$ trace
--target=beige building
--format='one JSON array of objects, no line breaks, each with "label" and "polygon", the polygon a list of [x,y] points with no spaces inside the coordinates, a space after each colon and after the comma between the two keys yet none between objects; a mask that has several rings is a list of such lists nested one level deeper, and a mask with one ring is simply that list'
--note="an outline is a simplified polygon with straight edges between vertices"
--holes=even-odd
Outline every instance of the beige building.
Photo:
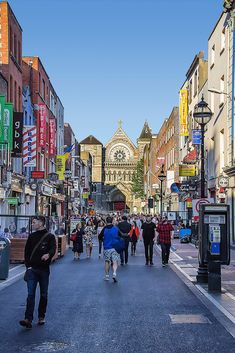
[{"label": "beige building", "polygon": [[137,141],[138,145],[137,148],[124,131],[120,125],[119,127],[113,136],[108,142],[105,147],[105,164],[104,168],[105,178],[105,185],[110,186],[111,187],[108,193],[108,201],[110,210],[115,210],[128,209],[132,212],[140,211],[141,205],[141,200],[135,198],[132,192],[132,179],[135,172],[138,160],[142,158],[145,145],[150,143],[151,136],[151,132],[146,121],[140,136]]}]

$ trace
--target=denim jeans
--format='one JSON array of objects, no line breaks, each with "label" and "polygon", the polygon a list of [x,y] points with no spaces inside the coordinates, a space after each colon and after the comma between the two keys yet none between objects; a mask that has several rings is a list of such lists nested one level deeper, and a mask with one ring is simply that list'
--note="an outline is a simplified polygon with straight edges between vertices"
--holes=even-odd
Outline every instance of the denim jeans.
[{"label": "denim jeans", "polygon": [[27,302],[25,314],[25,318],[31,321],[33,320],[33,316],[35,304],[35,297],[37,285],[39,282],[40,292],[40,299],[38,309],[38,317],[42,318],[46,317],[45,316],[47,305],[48,290],[49,280],[49,271],[45,270],[33,269],[30,272],[27,282],[27,286],[28,292]]},{"label": "denim jeans", "polygon": [[169,260],[170,250],[171,244],[167,244],[161,243],[162,255],[162,262],[163,264],[167,264]]}]

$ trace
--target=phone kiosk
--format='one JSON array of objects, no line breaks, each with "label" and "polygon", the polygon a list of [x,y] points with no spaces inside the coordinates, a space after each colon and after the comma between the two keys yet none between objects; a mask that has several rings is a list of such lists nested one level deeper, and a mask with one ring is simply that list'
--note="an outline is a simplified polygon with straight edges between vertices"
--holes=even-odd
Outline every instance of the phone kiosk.
[{"label": "phone kiosk", "polygon": [[221,264],[229,265],[230,261],[230,228],[229,205],[223,204],[200,204],[199,221],[199,259],[200,263],[207,264],[208,268],[208,291],[221,291]]}]

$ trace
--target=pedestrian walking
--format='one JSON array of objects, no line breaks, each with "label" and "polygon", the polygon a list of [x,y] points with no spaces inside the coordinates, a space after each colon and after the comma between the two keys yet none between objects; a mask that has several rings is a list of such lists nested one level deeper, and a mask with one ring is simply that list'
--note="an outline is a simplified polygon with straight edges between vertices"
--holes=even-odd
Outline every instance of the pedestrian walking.
[{"label": "pedestrian walking", "polygon": [[153,260],[153,249],[154,241],[156,234],[155,235],[156,226],[151,220],[151,216],[147,216],[146,219],[146,220],[142,225],[142,235],[144,243],[145,251],[145,255],[146,261],[145,265],[154,265]]},{"label": "pedestrian walking", "polygon": [[98,238],[100,237],[99,236],[101,232],[105,225],[105,223],[101,220],[100,219],[97,229],[97,234],[99,245],[99,258],[101,258],[101,253],[103,244],[103,240]]},{"label": "pedestrian walking", "polygon": [[131,254],[133,257],[136,253],[136,247],[140,232],[138,227],[136,221],[133,221],[133,226],[132,224],[130,232],[131,246]]},{"label": "pedestrian walking", "polygon": [[163,216],[156,229],[159,235],[159,242],[161,246],[162,254],[162,266],[164,267],[168,264],[170,252],[171,243],[171,239],[173,239],[174,233],[174,229],[172,225],[168,220],[166,216]]},{"label": "pedestrian walking", "polygon": [[72,250],[74,253],[74,260],[79,260],[80,258],[80,254],[83,253],[83,242],[84,230],[80,221],[76,226],[76,228],[72,231],[71,238],[74,239],[73,242],[73,246]]},{"label": "pedestrian walking", "polygon": [[104,279],[109,282],[109,274],[111,265],[112,263],[112,269],[113,271],[112,278],[115,284],[117,281],[117,275],[118,263],[120,259],[120,257],[118,253],[115,249],[114,244],[118,242],[121,235],[117,226],[113,225],[113,218],[109,216],[106,219],[106,224],[108,224],[104,227],[99,235],[99,240],[103,241],[104,252],[105,266],[105,275]]},{"label": "pedestrian walking", "polygon": [[35,304],[35,297],[37,285],[39,282],[40,292],[40,299],[38,309],[38,325],[45,325],[45,317],[48,299],[48,289],[50,269],[49,268],[51,261],[56,251],[56,241],[54,235],[48,232],[45,226],[45,217],[39,216],[32,219],[32,228],[34,232],[30,234],[27,240],[25,248],[25,264],[26,268],[25,279],[27,283],[28,294],[25,314],[25,318],[19,322],[21,326],[28,328],[32,328],[33,315]]},{"label": "pedestrian walking", "polygon": [[85,241],[86,247],[86,252],[87,258],[90,258],[92,253],[93,243],[92,241],[94,232],[93,225],[90,219],[89,221],[88,219],[86,227],[84,229],[84,236],[83,236]]},{"label": "pedestrian walking", "polygon": [[128,263],[128,259],[129,243],[130,239],[129,235],[131,228],[131,224],[127,221],[127,217],[125,216],[126,215],[122,216],[122,221],[118,223],[118,228],[120,232],[124,239],[125,243],[125,247],[123,251],[121,251],[120,255],[121,261],[121,265],[127,264]]}]

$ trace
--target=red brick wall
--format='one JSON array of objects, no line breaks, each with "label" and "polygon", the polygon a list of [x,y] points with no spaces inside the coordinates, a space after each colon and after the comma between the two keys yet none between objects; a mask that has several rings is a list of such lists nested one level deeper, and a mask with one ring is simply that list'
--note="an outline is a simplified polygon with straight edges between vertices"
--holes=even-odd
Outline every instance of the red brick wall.
[{"label": "red brick wall", "polygon": [[1,42],[0,48],[1,58],[0,56],[1,63],[0,68],[2,73],[8,82],[8,101],[13,102],[15,111],[22,111],[22,30],[15,16],[7,2],[2,2],[0,5],[0,24],[1,26],[0,31],[1,35],[0,44]]}]

